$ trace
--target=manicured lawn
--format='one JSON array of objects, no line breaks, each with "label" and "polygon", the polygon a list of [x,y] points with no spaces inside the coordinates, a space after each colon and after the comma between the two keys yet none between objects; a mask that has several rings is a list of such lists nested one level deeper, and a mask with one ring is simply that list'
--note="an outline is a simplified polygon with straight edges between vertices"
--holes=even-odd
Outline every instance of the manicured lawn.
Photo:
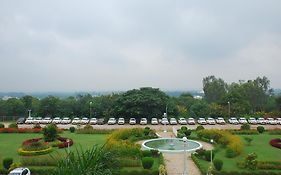
[{"label": "manicured lawn", "polygon": [[[17,153],[17,149],[21,146],[22,142],[27,139],[42,137],[42,134],[30,133],[1,133],[0,136],[0,162],[1,160],[0,166],[2,163],[2,159],[8,157],[9,157],[13,158],[15,162],[19,161],[20,157]],[[66,130],[63,134],[59,134],[63,137],[65,137],[73,139],[74,143],[74,145],[69,149],[71,150],[75,150],[75,147],[76,148],[80,149],[80,145],[82,149],[86,149],[91,147],[96,144],[105,144],[107,135],[103,134],[79,134],[71,133],[67,131]],[[57,149],[57,148],[50,154],[65,153],[65,149]]]},{"label": "manicured lawn", "polygon": [[[160,162],[159,158],[155,157],[152,159],[154,159],[154,163],[151,169],[154,170],[158,170],[159,166],[160,166]],[[128,170],[141,170],[144,168],[141,166],[139,167],[125,167],[121,169]]]},{"label": "manicured lawn", "polygon": [[[244,137],[249,137],[253,138],[253,140],[250,146],[247,146],[246,141],[245,144],[244,149],[242,154],[237,157],[233,158],[226,158],[225,155],[225,149],[219,149],[215,156],[215,159],[219,159],[223,160],[224,164],[223,165],[223,170],[228,171],[246,171],[246,170],[238,168],[236,164],[240,161],[244,160],[244,159],[248,154],[252,153],[256,153],[258,156],[258,160],[263,161],[273,161],[278,160],[280,161],[281,154],[281,150],[271,146],[269,143],[270,140],[276,138],[281,137],[277,135],[270,135],[266,133],[265,134],[253,135],[240,135],[241,138],[244,142]],[[206,164],[209,162],[203,161],[202,160],[202,164]]]}]

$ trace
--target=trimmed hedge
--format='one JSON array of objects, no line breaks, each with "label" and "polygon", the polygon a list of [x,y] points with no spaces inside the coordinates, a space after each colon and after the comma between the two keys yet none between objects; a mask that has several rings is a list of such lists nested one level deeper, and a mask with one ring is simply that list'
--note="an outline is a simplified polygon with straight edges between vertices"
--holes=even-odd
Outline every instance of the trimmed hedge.
[{"label": "trimmed hedge", "polygon": [[154,163],[154,159],[151,157],[143,157],[142,160],[142,165],[144,169],[151,169]]},{"label": "trimmed hedge", "polygon": [[[58,144],[57,147],[59,148],[63,148],[68,147],[68,143],[70,147],[71,146],[74,144],[73,140],[69,138],[59,137],[56,139],[60,141],[63,143]],[[66,141],[69,140],[69,143]]]},{"label": "trimmed hedge", "polygon": [[48,148],[43,150],[33,151],[25,151],[21,148],[18,149],[18,154],[22,156],[31,156],[42,155],[47,154],[53,151],[53,148],[51,147]]},{"label": "trimmed hedge", "polygon": [[159,175],[159,170],[149,170],[145,169],[141,170],[129,170],[123,169],[120,171],[120,175]]},{"label": "trimmed hedge", "polygon": [[199,160],[195,155],[196,154],[191,154],[191,157],[193,161],[196,165],[200,171],[202,175],[203,174],[206,174],[207,172],[203,166],[201,164]]}]

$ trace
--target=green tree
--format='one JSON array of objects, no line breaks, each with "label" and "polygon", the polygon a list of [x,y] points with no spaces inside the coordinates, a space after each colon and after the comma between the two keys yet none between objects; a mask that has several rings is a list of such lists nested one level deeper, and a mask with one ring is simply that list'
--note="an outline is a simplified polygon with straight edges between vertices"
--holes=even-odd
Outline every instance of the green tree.
[{"label": "green tree", "polygon": [[45,98],[40,101],[39,111],[39,115],[44,116],[55,116],[59,114],[60,110],[60,105],[59,107],[60,101],[61,100],[57,97],[51,96],[49,96]]},{"label": "green tree", "polygon": [[6,115],[11,116],[17,116],[24,115],[25,111],[24,113],[24,105],[21,100],[20,100],[16,98],[11,98],[6,101],[5,100],[4,107],[5,111],[6,109]]},{"label": "green tree", "polygon": [[217,78],[214,76],[208,76],[203,79],[203,89],[205,96],[206,101],[211,102],[220,102],[220,101],[222,98],[227,92],[227,84],[221,78]]},{"label": "green tree", "polygon": [[56,125],[52,124],[51,124],[47,125],[47,126],[43,128],[43,133],[44,139],[46,142],[50,142],[55,141],[58,135],[57,129]]}]

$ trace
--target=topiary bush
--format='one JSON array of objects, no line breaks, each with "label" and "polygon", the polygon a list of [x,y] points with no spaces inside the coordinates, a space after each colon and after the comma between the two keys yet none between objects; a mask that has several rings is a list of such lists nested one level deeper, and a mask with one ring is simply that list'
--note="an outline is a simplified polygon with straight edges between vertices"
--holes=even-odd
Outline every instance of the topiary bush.
[{"label": "topiary bush", "polygon": [[246,123],[242,125],[241,124],[240,130],[250,130],[250,125]]},{"label": "topiary bush", "polygon": [[76,132],[75,131],[75,126],[74,128],[73,126],[69,128],[69,131],[72,133]]},{"label": "topiary bush", "polygon": [[223,166],[223,161],[219,159],[215,159],[213,162],[214,166],[216,170],[221,171],[221,170]]},{"label": "topiary bush", "polygon": [[226,157],[228,158],[232,158],[237,156],[237,154],[233,149],[229,148],[227,148],[225,154]]},{"label": "topiary bush", "polygon": [[12,124],[9,124],[8,128],[13,128],[17,129],[18,127],[19,126],[15,123],[10,123]]},{"label": "topiary bush", "polygon": [[3,167],[8,170],[13,163],[13,159],[11,158],[6,158],[4,159],[3,160]]},{"label": "topiary bush", "polygon": [[197,126],[196,131],[204,130],[205,129],[202,125],[198,125],[200,126]]},{"label": "topiary bush", "polygon": [[5,125],[2,123],[0,123],[0,128],[5,128]]},{"label": "topiary bush", "polygon": [[265,130],[266,129],[262,126],[258,126],[257,129],[257,130],[259,133],[263,133]]},{"label": "topiary bush", "polygon": [[151,157],[143,157],[142,160],[142,165],[144,169],[151,169],[154,163],[154,159]]},{"label": "topiary bush", "polygon": [[[205,158],[207,161],[211,161],[211,155],[212,155],[212,159],[213,161],[215,156],[214,152],[209,151],[211,150],[206,150],[204,153]],[[213,154],[211,154],[211,153],[212,153]]]},{"label": "topiary bush", "polygon": [[142,151],[142,157],[152,157],[152,152],[149,150],[146,150]]},{"label": "topiary bush", "polygon": [[56,139],[58,135],[58,133],[56,125],[52,124],[47,125],[44,129],[43,127],[43,130],[44,140],[47,142],[51,142],[55,140],[56,140]]}]

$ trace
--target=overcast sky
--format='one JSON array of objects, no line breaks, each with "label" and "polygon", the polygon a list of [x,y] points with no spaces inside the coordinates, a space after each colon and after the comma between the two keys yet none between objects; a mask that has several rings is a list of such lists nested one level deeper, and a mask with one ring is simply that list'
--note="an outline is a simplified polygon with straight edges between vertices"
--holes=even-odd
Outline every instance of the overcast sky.
[{"label": "overcast sky", "polygon": [[258,76],[267,76],[271,81],[271,88],[281,88],[281,0],[196,0],[192,1],[188,0],[102,0],[98,1],[88,0],[47,0],[43,1],[33,0],[0,0],[0,91],[82,91],[125,90],[147,86],[157,87],[163,90],[181,90],[202,89],[202,78],[211,75],[223,78],[227,83],[240,80],[254,79]]}]

